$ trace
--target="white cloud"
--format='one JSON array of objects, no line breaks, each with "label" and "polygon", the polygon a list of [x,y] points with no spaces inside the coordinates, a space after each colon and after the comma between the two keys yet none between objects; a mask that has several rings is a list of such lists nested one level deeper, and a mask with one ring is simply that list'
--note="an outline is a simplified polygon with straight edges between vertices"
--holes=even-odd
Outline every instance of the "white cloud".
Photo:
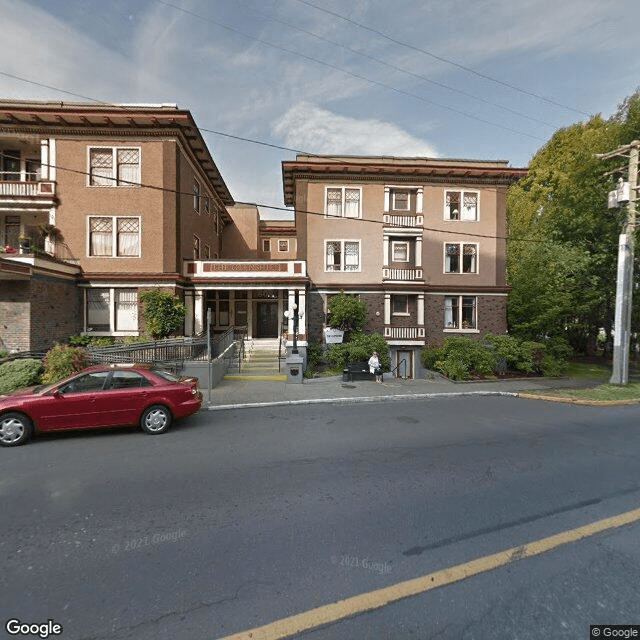
[{"label": "white cloud", "polygon": [[283,137],[286,146],[320,154],[371,155],[381,155],[437,157],[438,153],[432,144],[413,136],[394,124],[374,119],[360,119],[339,115],[306,102],[301,102],[290,108],[273,126],[273,133]]}]

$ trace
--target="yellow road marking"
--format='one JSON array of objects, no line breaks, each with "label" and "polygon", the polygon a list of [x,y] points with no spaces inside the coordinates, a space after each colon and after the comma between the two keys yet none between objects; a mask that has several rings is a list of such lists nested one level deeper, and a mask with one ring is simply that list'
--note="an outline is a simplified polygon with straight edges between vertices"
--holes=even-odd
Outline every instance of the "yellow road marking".
[{"label": "yellow road marking", "polygon": [[525,558],[542,554],[565,544],[640,520],[640,509],[636,509],[548,537],[432,573],[376,590],[348,598],[279,620],[260,627],[232,634],[218,640],[278,640],[362,613],[380,608],[397,601],[438,588]]}]

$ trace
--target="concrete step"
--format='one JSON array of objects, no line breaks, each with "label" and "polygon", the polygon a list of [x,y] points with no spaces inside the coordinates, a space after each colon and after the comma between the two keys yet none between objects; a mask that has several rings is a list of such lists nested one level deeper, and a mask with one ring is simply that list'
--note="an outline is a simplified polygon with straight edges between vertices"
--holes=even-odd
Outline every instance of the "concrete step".
[{"label": "concrete step", "polygon": [[280,374],[276,373],[268,375],[257,374],[253,375],[246,373],[241,373],[239,374],[228,374],[224,376],[225,381],[226,380],[251,381],[255,382],[266,381],[283,381],[283,382],[287,380],[287,374]]}]

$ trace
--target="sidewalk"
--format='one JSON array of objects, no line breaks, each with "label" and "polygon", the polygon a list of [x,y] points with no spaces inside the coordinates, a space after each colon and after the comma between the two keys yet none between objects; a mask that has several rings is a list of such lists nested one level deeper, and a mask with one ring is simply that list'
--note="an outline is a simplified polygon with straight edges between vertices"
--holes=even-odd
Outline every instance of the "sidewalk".
[{"label": "sidewalk", "polygon": [[480,395],[516,396],[523,391],[536,392],[548,389],[591,386],[588,382],[567,378],[529,378],[494,381],[466,382],[453,382],[440,377],[433,380],[419,379],[411,380],[389,379],[380,384],[370,381],[343,382],[341,376],[306,380],[301,384],[276,381],[224,380],[210,392],[203,388],[204,400],[203,409],[216,410],[285,405],[324,403],[345,403],[387,401],[449,396],[454,397]]}]

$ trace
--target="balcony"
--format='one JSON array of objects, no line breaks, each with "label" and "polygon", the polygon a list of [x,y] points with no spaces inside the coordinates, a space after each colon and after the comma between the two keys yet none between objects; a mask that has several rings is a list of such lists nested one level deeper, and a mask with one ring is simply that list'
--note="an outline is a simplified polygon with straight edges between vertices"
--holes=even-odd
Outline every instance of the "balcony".
[{"label": "balcony", "polygon": [[267,260],[196,260],[184,262],[184,275],[194,278],[217,280],[264,280],[268,281],[298,279],[306,279],[306,261],[294,260],[271,261]]},{"label": "balcony", "polygon": [[398,327],[396,326],[384,326],[384,338],[389,340],[410,341],[420,341],[424,342],[425,338],[425,326],[420,326]]},{"label": "balcony", "polygon": [[383,280],[390,280],[406,282],[413,281],[419,281],[423,280],[423,269],[419,268],[407,269],[387,268],[383,268],[383,274],[382,276]]},{"label": "balcony", "polygon": [[384,226],[388,227],[410,229],[421,229],[424,224],[424,215],[409,215],[387,214],[383,214],[383,220]]},{"label": "balcony", "polygon": [[52,181],[14,181],[0,180],[0,209],[5,210],[14,210],[26,207],[32,209],[36,207],[48,208],[57,204],[56,193],[56,183]]}]

